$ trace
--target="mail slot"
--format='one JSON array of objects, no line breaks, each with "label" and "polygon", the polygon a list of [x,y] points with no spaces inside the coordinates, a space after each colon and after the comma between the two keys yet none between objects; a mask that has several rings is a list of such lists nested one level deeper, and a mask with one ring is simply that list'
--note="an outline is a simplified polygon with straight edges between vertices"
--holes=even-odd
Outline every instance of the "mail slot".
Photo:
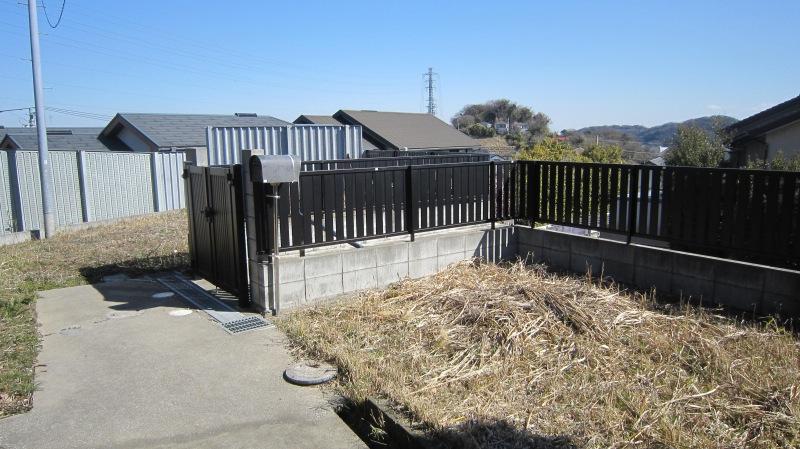
[{"label": "mail slot", "polygon": [[298,181],[301,169],[301,160],[292,155],[267,155],[259,156],[253,155],[250,159],[251,182],[274,184],[296,182]]}]

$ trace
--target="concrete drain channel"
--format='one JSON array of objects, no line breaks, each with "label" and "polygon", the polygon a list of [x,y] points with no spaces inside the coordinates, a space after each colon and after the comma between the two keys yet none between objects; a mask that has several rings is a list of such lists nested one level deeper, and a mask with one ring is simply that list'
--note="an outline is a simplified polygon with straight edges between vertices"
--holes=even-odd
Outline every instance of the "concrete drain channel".
[{"label": "concrete drain channel", "polygon": [[263,317],[256,315],[245,315],[237,311],[197,285],[180,273],[173,273],[168,275],[164,275],[157,278],[158,282],[168,288],[187,302],[208,315],[218,323],[231,335],[264,328],[270,325]]}]

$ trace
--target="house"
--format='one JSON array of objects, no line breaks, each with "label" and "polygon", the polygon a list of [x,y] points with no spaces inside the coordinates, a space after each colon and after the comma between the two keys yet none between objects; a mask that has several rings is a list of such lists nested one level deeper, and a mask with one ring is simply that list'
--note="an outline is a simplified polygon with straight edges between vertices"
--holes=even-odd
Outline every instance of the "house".
[{"label": "house", "polygon": [[285,126],[291,124],[282,120],[269,116],[259,116],[253,113],[239,113],[230,115],[143,113],[118,113],[101,132],[102,137],[122,142],[128,148],[133,151],[166,151],[180,149],[191,149],[206,150],[206,127],[247,126],[259,127],[268,126]]},{"label": "house", "polygon": [[794,98],[758,113],[729,126],[725,130],[731,138],[731,163],[738,166],[745,166],[749,161],[758,160],[771,161],[780,152],[786,157],[792,157],[800,154],[800,96]]},{"label": "house", "polygon": [[332,117],[342,124],[361,126],[364,139],[380,150],[397,151],[419,151],[423,150],[446,151],[467,151],[478,149],[480,145],[477,141],[430,114],[422,113],[389,112],[361,110],[339,110]]},{"label": "house", "polygon": [[497,134],[507,134],[509,131],[509,127],[508,123],[502,122],[497,122],[493,124],[493,126]]},{"label": "house", "polygon": [[[87,128],[47,128],[47,134],[48,148],[52,150],[73,150],[96,151],[129,150],[126,146],[119,141],[101,136],[102,128]],[[38,138],[36,128],[5,128],[0,130],[0,149],[21,150],[27,150],[38,151]]]}]

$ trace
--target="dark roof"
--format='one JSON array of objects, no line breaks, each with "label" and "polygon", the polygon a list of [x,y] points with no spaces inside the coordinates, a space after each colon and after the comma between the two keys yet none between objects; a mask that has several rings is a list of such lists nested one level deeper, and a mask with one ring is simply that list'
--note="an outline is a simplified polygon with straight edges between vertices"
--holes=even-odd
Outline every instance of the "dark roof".
[{"label": "dark roof", "polygon": [[389,149],[399,150],[404,148],[411,149],[441,149],[476,148],[480,146],[478,142],[432,115],[423,113],[383,112],[375,111],[341,110],[332,116],[343,123],[351,125],[361,125],[364,136],[380,146],[384,146]]},{"label": "dark roof", "polygon": [[733,141],[755,137],[757,137],[771,130],[795,121],[800,120],[800,95],[794,98],[758,113],[742,120],[727,127],[726,130],[731,136]]},{"label": "dark roof", "polygon": [[[48,128],[47,133],[48,148],[54,150],[81,150],[92,151],[129,150],[126,146],[115,139],[101,136],[102,128]],[[0,130],[0,135],[6,134],[0,143],[0,147],[8,147],[26,150],[38,150],[38,138],[36,128],[9,128]]]},{"label": "dark roof", "polygon": [[194,114],[127,113],[118,113],[103,130],[103,135],[110,136],[116,134],[122,127],[127,126],[134,128],[145,139],[160,148],[171,147],[201,147],[206,145],[206,127],[211,126],[215,127],[232,126],[285,126],[291,124],[282,120],[269,116],[240,116],[232,115]]},{"label": "dark roof", "polygon": [[329,125],[341,125],[343,124],[331,116],[321,115],[301,115],[296,119],[294,120],[293,124],[306,124]]}]

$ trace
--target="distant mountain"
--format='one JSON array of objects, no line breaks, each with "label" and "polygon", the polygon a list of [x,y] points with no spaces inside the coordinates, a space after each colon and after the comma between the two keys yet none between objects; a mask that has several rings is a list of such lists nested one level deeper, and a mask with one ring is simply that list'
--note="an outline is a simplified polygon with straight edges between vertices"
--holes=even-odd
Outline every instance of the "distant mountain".
[{"label": "distant mountain", "polygon": [[647,127],[639,125],[619,125],[597,126],[588,127],[577,130],[576,132],[582,134],[596,135],[603,136],[610,136],[622,134],[626,134],[646,146],[668,146],[680,125],[686,125],[697,126],[711,134],[718,129],[729,125],[738,121],[738,120],[732,117],[720,115],[716,115],[697,118],[678,123],[672,122],[652,127]]}]

